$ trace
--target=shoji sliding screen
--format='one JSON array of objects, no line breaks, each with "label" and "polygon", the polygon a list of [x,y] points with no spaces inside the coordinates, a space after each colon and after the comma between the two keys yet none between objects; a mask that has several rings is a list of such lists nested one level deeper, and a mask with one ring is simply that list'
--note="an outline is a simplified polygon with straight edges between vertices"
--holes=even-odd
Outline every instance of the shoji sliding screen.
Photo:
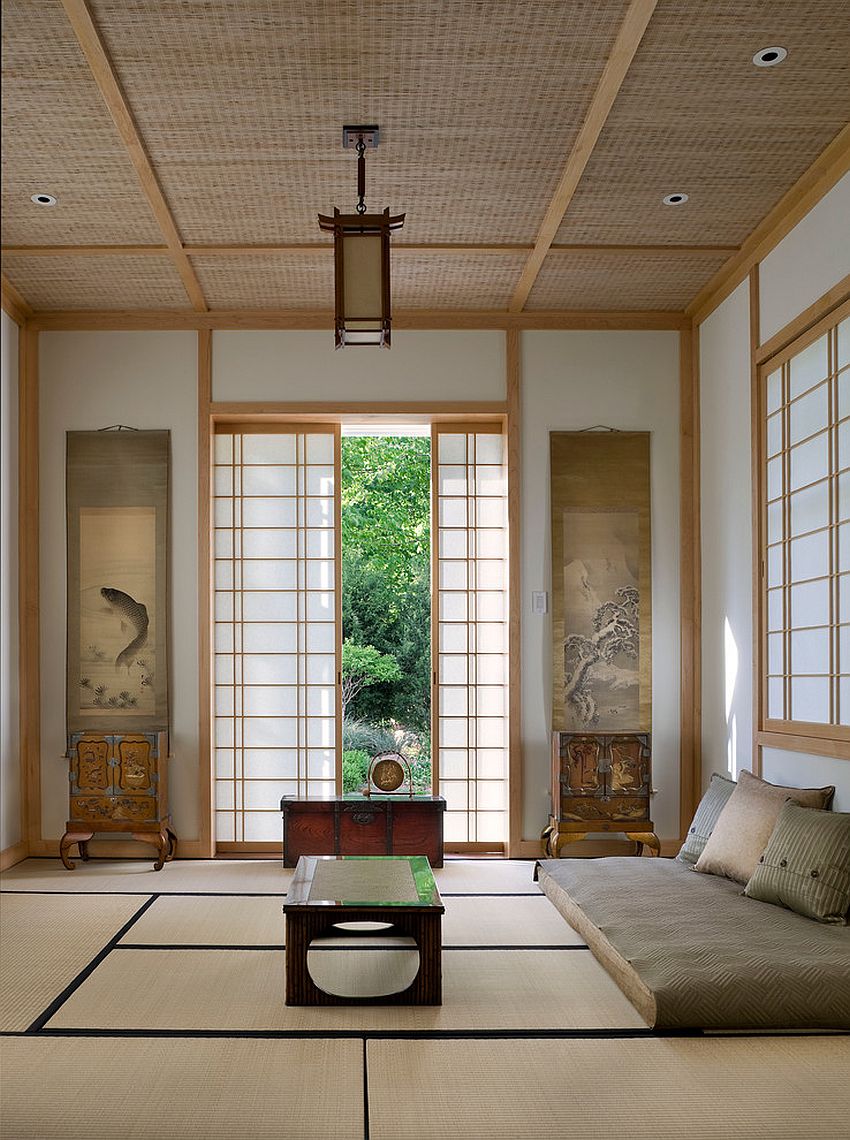
[{"label": "shoji sliding screen", "polygon": [[340,702],[339,427],[331,424],[221,425],[216,428],[214,462],[214,686],[216,835],[219,849],[260,848],[268,842],[279,846],[281,834],[280,798],[283,794],[332,795],[338,790],[336,763],[341,733]]},{"label": "shoji sliding screen", "polygon": [[847,305],[761,366],[759,391],[762,441],[761,498],[761,725],[765,732],[791,737],[813,750],[847,749],[850,739],[850,318]]},{"label": "shoji sliding screen", "polygon": [[432,591],[432,652],[434,671],[432,713],[435,766],[439,793],[446,796],[445,841],[456,849],[496,849],[507,842],[508,816],[508,549],[506,445],[501,424],[434,424],[432,436],[432,535],[434,568]]}]

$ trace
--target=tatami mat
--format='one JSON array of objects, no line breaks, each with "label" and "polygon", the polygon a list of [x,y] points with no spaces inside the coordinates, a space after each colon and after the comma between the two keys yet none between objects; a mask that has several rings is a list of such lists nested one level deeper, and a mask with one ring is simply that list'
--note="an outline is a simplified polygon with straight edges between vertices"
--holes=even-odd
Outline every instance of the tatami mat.
[{"label": "tatami mat", "polygon": [[137,897],[105,896],[86,899],[83,907],[77,898],[63,896],[51,898],[43,896],[8,895],[0,897],[0,1029],[8,1031],[24,1030],[103,948],[145,901]]},{"label": "tatami mat", "polygon": [[449,897],[444,900],[445,910],[442,935],[443,946],[548,946],[583,945],[583,940],[566,922],[544,895],[525,897]]},{"label": "tatami mat", "polygon": [[[144,945],[284,946],[283,900],[279,897],[170,897],[166,895],[158,898],[124,937],[122,943]],[[467,897],[446,897],[442,940],[444,946],[549,946],[582,945],[582,941],[544,896]]]},{"label": "tatami mat", "polygon": [[441,894],[509,894],[513,893],[538,894],[539,889],[533,878],[534,860],[504,860],[500,859],[458,860],[447,858],[444,867],[435,869],[434,876]]},{"label": "tatami mat", "polygon": [[138,893],[142,894],[196,892],[248,894],[253,893],[284,894],[294,873],[292,869],[284,869],[279,860],[175,860],[166,864],[161,871],[154,873],[152,861],[91,859],[87,864],[75,858],[76,870],[66,870],[59,860],[33,858],[22,862],[0,875],[0,890],[5,891],[34,891],[94,893]]},{"label": "tatami mat", "polygon": [[92,1038],[83,1042],[27,1037],[0,1041],[2,1137],[14,1140],[210,1140],[360,1140],[364,1137],[362,1041],[180,1040]]},{"label": "tatami mat", "polygon": [[[177,893],[183,892],[248,894],[253,893],[284,894],[294,873],[293,869],[283,868],[280,860],[175,860],[154,873],[151,861],[91,859],[87,864],[75,858],[76,870],[67,871],[58,859],[31,858],[22,862],[0,875],[0,888],[4,891],[98,892]],[[444,867],[435,869],[433,874],[442,894],[539,894],[539,889],[532,879],[534,862],[530,860],[472,860],[447,858]]]},{"label": "tatami mat", "polygon": [[604,1140],[619,1136],[637,1140],[709,1140],[769,1137],[773,1140],[835,1140],[847,1137],[850,1114],[850,1043],[846,1038],[650,1039],[635,1040],[371,1041],[367,1044],[369,1140],[520,1140],[544,1136]]},{"label": "tatami mat", "polygon": [[439,1007],[289,1007],[284,1004],[284,952],[259,950],[124,950],[114,950],[49,1021],[48,1028],[91,1028],[243,1031],[416,1030],[498,1029],[645,1028],[643,1020],[588,950],[542,951],[448,950],[443,953],[443,1005]]},{"label": "tatami mat", "polygon": [[279,896],[262,897],[214,896],[203,897],[176,897],[160,896],[122,938],[122,943],[153,945],[284,946],[283,899]]}]

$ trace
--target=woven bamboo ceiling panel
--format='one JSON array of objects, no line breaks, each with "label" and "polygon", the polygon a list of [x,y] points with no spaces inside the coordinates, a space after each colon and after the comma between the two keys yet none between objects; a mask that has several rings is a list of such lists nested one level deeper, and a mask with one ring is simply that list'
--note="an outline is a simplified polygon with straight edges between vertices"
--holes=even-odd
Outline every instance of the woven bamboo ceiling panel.
[{"label": "woven bamboo ceiling panel", "polygon": [[[763,4],[726,0],[660,0],[559,232],[557,242],[640,242],[741,243],[850,119],[850,11],[845,0],[820,0],[815,4],[778,0]],[[776,68],[756,68],[751,56],[762,47],[785,45],[789,57]],[[677,190],[690,194],[686,206],[665,207],[660,199]]]},{"label": "woven bamboo ceiling panel", "polygon": [[[211,309],[331,309],[334,290],[332,250],[329,246],[327,251],[265,255],[215,257],[193,256],[192,263]],[[397,250],[392,253],[392,292],[395,308],[460,309],[506,309],[524,261],[522,253],[422,253]]]},{"label": "woven bamboo ceiling panel", "polygon": [[[2,6],[3,40],[3,121],[2,204],[4,244],[154,243],[163,241],[134,171],[60,3],[56,0],[11,0]],[[30,201],[32,193],[49,192],[61,200],[58,207],[38,207]]]},{"label": "woven bamboo ceiling panel", "polygon": [[647,309],[679,311],[684,309],[699,289],[720,267],[726,258],[723,254],[702,254],[671,258],[662,254],[642,255],[631,257],[579,252],[549,254],[526,304],[527,310],[566,309],[589,310],[603,309],[622,310]]},{"label": "woven bamboo ceiling panel", "polygon": [[394,299],[400,308],[457,309],[503,309],[507,307],[525,260],[523,254],[418,254],[411,252],[394,255],[392,266],[392,290]]},{"label": "woven bamboo ceiling panel", "polygon": [[188,308],[188,301],[179,277],[169,258],[149,256],[68,256],[55,257],[8,255],[4,258],[4,272],[35,310],[67,309],[94,310]]},{"label": "woven bamboo ceiling panel", "polygon": [[332,309],[334,293],[333,253],[330,248],[326,253],[320,251],[295,255],[206,257],[192,257],[192,264],[211,309]]},{"label": "woven bamboo ceiling panel", "polygon": [[[630,8],[625,0],[85,0],[107,57],[99,82],[113,73],[153,175],[144,191],[71,23],[88,19],[82,0],[3,0],[3,247],[119,245],[112,256],[28,256],[24,250],[4,256],[4,273],[32,308],[192,308],[192,302],[167,255],[129,256],[126,247],[164,247],[172,216],[210,309],[327,309],[333,304],[332,260],[323,250],[194,254],[190,248],[321,243],[316,214],[355,207],[356,159],[340,145],[343,123],[380,124],[381,146],[367,156],[366,206],[407,214],[395,244],[480,246],[484,249],[395,251],[392,299],[400,309],[504,309],[508,306]],[[549,252],[526,304],[529,309],[683,309],[850,119],[850,27],[845,0],[659,0],[559,227],[555,244],[621,247],[612,251]],[[788,59],[775,69],[753,67],[753,52],[776,44],[788,48]],[[676,190],[691,195],[684,207],[663,207],[661,197]],[[29,201],[36,191],[57,195],[58,206],[40,209]],[[667,255],[623,247],[683,246]],[[165,200],[156,220],[147,195],[157,201],[157,183]],[[726,254],[693,248],[724,245]]]},{"label": "woven bamboo ceiling panel", "polygon": [[91,7],[186,242],[312,241],[317,237],[316,213],[355,205],[356,157],[341,148],[341,126],[347,122],[376,122],[382,127],[381,147],[367,158],[367,205],[407,212],[406,241],[532,241],[599,78],[627,4],[622,0],[595,0],[591,5],[545,0],[520,5],[514,0],[407,0],[403,3],[364,3],[360,0],[218,0],[214,3],[164,3],[159,0],[94,0]]}]

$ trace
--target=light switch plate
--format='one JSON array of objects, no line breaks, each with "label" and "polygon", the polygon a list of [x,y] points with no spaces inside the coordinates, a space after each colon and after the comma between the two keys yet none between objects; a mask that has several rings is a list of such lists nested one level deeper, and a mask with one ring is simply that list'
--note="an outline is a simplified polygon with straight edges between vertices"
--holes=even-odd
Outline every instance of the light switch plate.
[{"label": "light switch plate", "polygon": [[532,591],[532,614],[545,615],[548,611],[548,595],[546,591]]}]

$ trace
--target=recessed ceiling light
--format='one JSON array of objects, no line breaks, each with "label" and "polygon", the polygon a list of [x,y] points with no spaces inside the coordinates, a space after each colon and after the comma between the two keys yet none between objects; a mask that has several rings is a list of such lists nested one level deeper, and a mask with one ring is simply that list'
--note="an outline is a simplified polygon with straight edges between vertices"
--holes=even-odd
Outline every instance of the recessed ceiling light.
[{"label": "recessed ceiling light", "polygon": [[787,56],[787,50],[783,47],[769,47],[759,50],[752,58],[752,63],[759,67],[770,67],[775,66],[782,62]]},{"label": "recessed ceiling light", "polygon": [[51,194],[43,193],[36,193],[31,196],[31,201],[36,204],[42,206],[55,206],[57,203],[57,198]]},{"label": "recessed ceiling light", "polygon": [[686,193],[680,192],[675,192],[665,196],[662,200],[664,205],[673,206],[680,205],[686,203],[689,197]]}]

